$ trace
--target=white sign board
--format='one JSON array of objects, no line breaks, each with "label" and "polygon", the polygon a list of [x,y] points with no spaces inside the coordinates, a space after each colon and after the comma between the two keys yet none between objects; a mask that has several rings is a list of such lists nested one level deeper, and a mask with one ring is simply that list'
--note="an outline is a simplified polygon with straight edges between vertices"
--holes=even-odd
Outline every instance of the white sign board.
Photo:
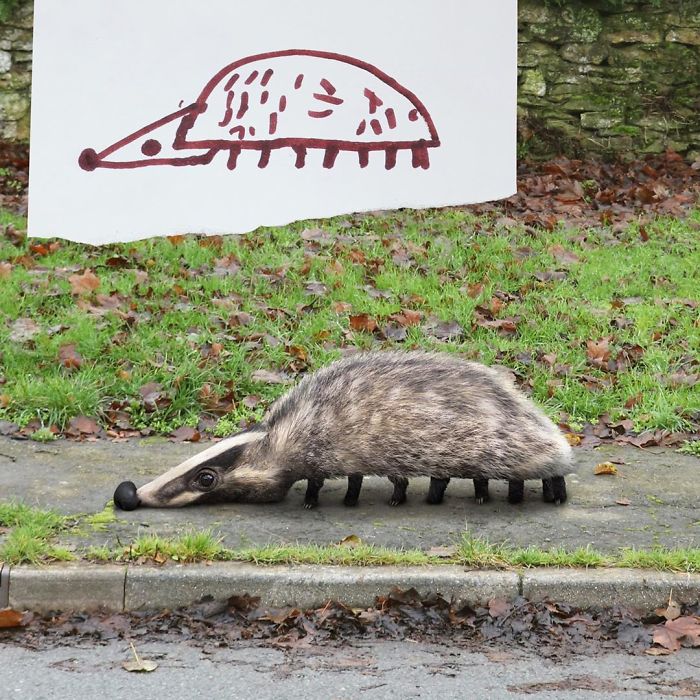
[{"label": "white sign board", "polygon": [[36,0],[30,176],[29,236],[54,236],[95,244],[179,233],[241,233],[257,227],[365,210],[455,205],[508,197],[515,191],[516,0],[486,3],[481,0],[264,0],[200,0],[196,3],[165,0]]}]

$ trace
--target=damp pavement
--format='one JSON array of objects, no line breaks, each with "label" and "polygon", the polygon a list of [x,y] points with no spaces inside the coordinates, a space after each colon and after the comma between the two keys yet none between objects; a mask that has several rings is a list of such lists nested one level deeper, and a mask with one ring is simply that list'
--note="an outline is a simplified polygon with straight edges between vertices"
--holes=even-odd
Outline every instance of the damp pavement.
[{"label": "damp pavement", "polygon": [[[410,482],[407,504],[397,507],[387,505],[393,487],[385,478],[366,478],[358,506],[350,509],[341,504],[346,486],[344,480],[327,481],[321,493],[319,507],[311,512],[302,507],[306,482],[296,484],[283,502],[275,504],[230,504],[193,506],[177,509],[140,509],[130,512],[116,511],[117,519],[101,531],[86,527],[64,534],[60,544],[78,549],[94,545],[121,546],[149,532],[166,538],[206,529],[221,537],[224,545],[232,549],[257,545],[300,543],[330,544],[354,534],[370,545],[426,550],[455,543],[466,530],[493,543],[506,542],[512,546],[563,547],[569,549],[589,546],[602,552],[613,552],[622,547],[700,547],[700,459],[657,448],[644,450],[607,445],[594,449],[575,449],[577,473],[567,478],[569,501],[560,507],[542,503],[540,482],[528,482],[524,502],[514,507],[506,503],[506,482],[492,482],[490,503],[479,506],[474,501],[471,480],[452,480],[442,505],[432,506],[425,502],[429,480],[416,478]],[[138,486],[205,448],[207,444],[173,443],[163,439],[122,442],[98,441],[81,443],[62,440],[46,444],[2,438],[0,442],[0,502],[16,501],[69,515],[102,512],[120,481],[131,480]],[[615,476],[594,476],[595,465],[610,460],[618,467]]]}]

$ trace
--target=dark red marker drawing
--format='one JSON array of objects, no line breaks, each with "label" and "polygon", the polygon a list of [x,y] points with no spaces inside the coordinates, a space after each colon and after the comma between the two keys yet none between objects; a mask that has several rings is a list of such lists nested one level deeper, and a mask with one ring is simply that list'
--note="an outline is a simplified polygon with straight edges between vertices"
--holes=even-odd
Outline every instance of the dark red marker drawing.
[{"label": "dark red marker drawing", "polygon": [[[289,147],[295,153],[295,168],[305,167],[309,149],[323,150],[323,168],[332,168],[341,152],[355,152],[361,168],[368,166],[371,151],[383,151],[386,170],[396,167],[398,151],[410,150],[412,168],[430,168],[429,149],[439,147],[440,141],[431,116],[417,96],[377,68],[361,60],[339,54],[310,50],[287,50],[246,57],[227,66],[210,79],[195,102],[145,126],[98,152],[90,148],[84,149],[78,159],[79,167],[89,172],[97,168],[128,169],[158,165],[207,165],[221,151],[228,152],[227,165],[230,170],[237,168],[241,151],[259,151],[258,168],[267,167],[273,151]],[[241,78],[239,89],[232,89]]]}]

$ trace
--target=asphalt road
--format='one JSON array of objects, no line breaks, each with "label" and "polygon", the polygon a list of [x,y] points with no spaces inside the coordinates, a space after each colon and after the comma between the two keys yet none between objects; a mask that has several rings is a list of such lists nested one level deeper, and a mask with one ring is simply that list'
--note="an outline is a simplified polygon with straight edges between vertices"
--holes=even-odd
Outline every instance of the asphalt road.
[{"label": "asphalt road", "polygon": [[667,657],[617,654],[572,657],[556,662],[541,659],[535,651],[488,649],[480,654],[452,647],[410,642],[380,642],[338,647],[312,647],[291,652],[269,647],[197,648],[186,643],[135,642],[139,655],[160,664],[153,673],[140,674],[124,671],[121,663],[133,658],[127,642],[117,640],[105,645],[48,648],[38,651],[0,643],[2,697],[38,700],[72,700],[76,698],[120,698],[166,697],[170,700],[200,698],[236,698],[261,700],[302,697],[306,700],[329,700],[399,698],[517,698],[630,700],[634,698],[695,697],[700,696],[700,653],[688,649]]}]

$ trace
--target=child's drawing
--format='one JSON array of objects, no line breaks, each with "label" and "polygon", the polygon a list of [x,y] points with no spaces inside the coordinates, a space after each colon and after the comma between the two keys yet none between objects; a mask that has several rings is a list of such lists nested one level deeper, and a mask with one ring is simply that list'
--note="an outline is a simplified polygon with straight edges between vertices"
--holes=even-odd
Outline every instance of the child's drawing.
[{"label": "child's drawing", "polygon": [[245,57],[223,68],[208,82],[195,102],[149,124],[98,152],[91,148],[84,149],[77,160],[81,168],[89,172],[98,168],[127,169],[161,165],[187,166],[209,164],[220,150],[228,153],[227,168],[235,169],[242,151],[250,150],[259,152],[258,168],[266,168],[274,150],[288,148],[294,150],[296,168],[303,168],[310,148],[324,151],[323,168],[332,168],[340,152],[355,152],[362,168],[368,165],[371,151],[384,152],[384,166],[389,170],[396,166],[398,151],[410,151],[413,168],[430,168],[429,149],[439,147],[440,140],[430,114],[418,97],[391,77],[366,62],[339,54],[309,50],[286,50]]}]

